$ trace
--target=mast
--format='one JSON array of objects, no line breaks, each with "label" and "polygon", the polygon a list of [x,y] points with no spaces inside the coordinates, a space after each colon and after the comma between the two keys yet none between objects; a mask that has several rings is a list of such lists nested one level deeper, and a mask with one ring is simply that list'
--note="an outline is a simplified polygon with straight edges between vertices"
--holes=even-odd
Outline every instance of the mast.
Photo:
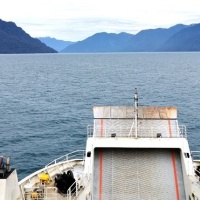
[{"label": "mast", "polygon": [[132,131],[135,124],[135,136],[137,139],[138,129],[138,122],[137,124],[138,118],[138,97],[137,88],[135,88],[134,101],[134,115],[136,116],[134,116],[132,125],[129,133],[129,137],[133,136],[132,135]]},{"label": "mast", "polygon": [[135,111],[135,136],[137,139],[138,129],[138,122],[137,124],[138,118],[138,97],[137,88],[135,88],[134,102],[135,106],[134,113]]}]

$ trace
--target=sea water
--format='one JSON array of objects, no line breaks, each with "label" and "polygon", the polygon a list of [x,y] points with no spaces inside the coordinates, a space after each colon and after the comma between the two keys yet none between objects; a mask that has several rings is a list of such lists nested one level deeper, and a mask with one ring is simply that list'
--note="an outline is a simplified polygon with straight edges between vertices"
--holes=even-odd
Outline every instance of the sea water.
[{"label": "sea water", "polygon": [[11,155],[11,166],[18,169],[19,180],[39,169],[56,158],[75,150],[84,149],[87,136],[86,126],[92,123],[93,116],[92,109],[93,105],[133,105],[134,90],[137,86],[139,98],[139,105],[170,106],[178,106],[179,124],[185,124],[187,128],[188,139],[192,150],[200,150],[199,140],[200,122],[200,97],[199,93],[200,81],[200,53],[110,53],[106,54],[36,54],[14,55],[0,55],[0,154],[6,157]]}]

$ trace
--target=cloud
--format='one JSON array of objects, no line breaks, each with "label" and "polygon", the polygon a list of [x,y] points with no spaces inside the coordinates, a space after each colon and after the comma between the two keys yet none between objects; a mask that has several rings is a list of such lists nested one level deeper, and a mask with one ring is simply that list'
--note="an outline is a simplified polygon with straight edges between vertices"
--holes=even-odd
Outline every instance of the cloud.
[{"label": "cloud", "polygon": [[144,29],[156,28],[160,27],[164,29],[179,23],[187,24],[199,22],[200,16],[200,0],[195,0],[191,1],[185,0],[170,0],[166,1],[154,0],[149,1],[145,0],[114,0],[83,0],[41,0],[28,1],[26,0],[5,0],[1,2],[0,13],[0,19],[8,21],[12,21],[22,28],[33,37],[49,36],[64,40],[75,41],[82,40],[98,32],[111,32],[115,33],[126,32],[134,34]]}]

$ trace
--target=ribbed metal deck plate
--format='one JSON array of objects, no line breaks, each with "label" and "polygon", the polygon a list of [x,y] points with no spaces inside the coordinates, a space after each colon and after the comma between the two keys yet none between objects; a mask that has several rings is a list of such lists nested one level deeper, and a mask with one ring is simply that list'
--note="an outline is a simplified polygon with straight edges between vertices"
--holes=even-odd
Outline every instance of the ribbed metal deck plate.
[{"label": "ribbed metal deck plate", "polygon": [[160,149],[113,149],[110,148],[106,149],[95,149],[94,171],[93,182],[93,200],[177,200],[179,199],[184,200],[185,196],[183,178],[180,155],[180,150]]}]

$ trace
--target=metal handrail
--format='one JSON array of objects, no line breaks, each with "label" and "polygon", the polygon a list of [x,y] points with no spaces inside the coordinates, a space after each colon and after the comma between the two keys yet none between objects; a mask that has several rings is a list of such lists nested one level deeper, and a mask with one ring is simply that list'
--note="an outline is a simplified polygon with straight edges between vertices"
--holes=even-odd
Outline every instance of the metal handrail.
[{"label": "metal handrail", "polygon": [[89,182],[89,179],[85,177],[84,179],[82,176],[82,178],[75,181],[70,187],[67,191],[67,200],[72,200],[73,198],[78,196],[80,192],[84,189]]},{"label": "metal handrail", "polygon": [[200,161],[200,151],[191,151],[191,153],[193,160]]},{"label": "metal handrail", "polygon": [[87,135],[88,137],[92,137],[93,135],[93,126],[92,125],[88,125],[87,128]]},{"label": "metal handrail", "polygon": [[78,183],[76,180],[70,187],[67,191],[67,200],[70,200],[74,197],[78,196]]},{"label": "metal handrail", "polygon": [[82,159],[80,160],[84,159],[85,155],[85,150],[78,150],[74,151],[58,158],[52,161],[45,166],[47,168],[51,165],[53,165],[61,162],[68,161],[74,159]]},{"label": "metal handrail", "polygon": [[29,198],[33,199],[42,200],[48,198],[46,199],[53,200],[57,200],[58,198],[57,188],[55,187],[30,187],[32,188],[28,188],[28,190],[24,189],[24,199],[31,199]]},{"label": "metal handrail", "polygon": [[[169,130],[167,126],[165,126],[161,125],[160,127],[156,126],[139,126],[138,129],[138,137],[151,138],[159,137],[156,135],[160,133],[161,133],[161,137],[166,137],[187,138],[187,134],[186,127],[185,125],[181,125],[177,126],[178,125],[171,126],[172,134],[172,136],[169,135],[168,132]],[[126,125],[117,126],[109,127],[104,126],[104,132],[103,136],[98,135],[98,133],[100,133],[102,128],[99,126],[98,128],[98,126],[94,128],[92,125],[88,125],[87,130],[87,136],[90,137],[112,137],[114,133],[115,135],[115,137],[135,137],[135,135],[134,133],[130,134],[130,127]],[[167,134],[162,134],[162,130],[164,130],[168,133]]]}]

